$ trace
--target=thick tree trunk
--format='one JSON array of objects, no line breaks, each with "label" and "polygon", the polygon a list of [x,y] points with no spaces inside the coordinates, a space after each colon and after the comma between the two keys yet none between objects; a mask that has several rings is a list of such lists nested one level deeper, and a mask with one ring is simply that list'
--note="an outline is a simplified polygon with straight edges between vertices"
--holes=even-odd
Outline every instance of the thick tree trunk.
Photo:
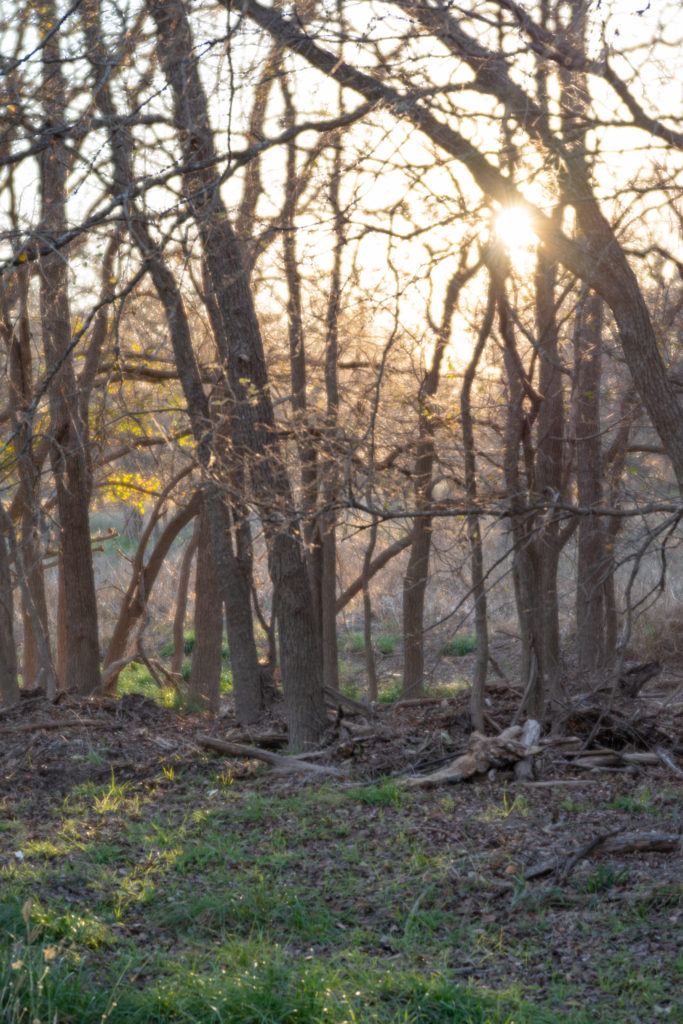
[{"label": "thick tree trunk", "polygon": [[181,0],[150,0],[150,12],[156,24],[159,60],[173,94],[175,121],[184,161],[183,182],[200,234],[207,269],[225,331],[216,341],[227,340],[227,350],[221,353],[234,403],[233,438],[236,455],[246,460],[269,547],[269,565],[279,630],[281,668],[291,745],[302,748],[318,741],[327,723],[322,686],[322,658],[320,636],[316,628],[299,527],[277,438],[261,337],[241,249],[220,194],[215,168],[215,151],[206,98],[200,79],[185,8]]},{"label": "thick tree trunk", "polygon": [[[404,666],[402,692],[402,698],[419,697],[424,693],[424,641],[423,636],[425,595],[428,577],[432,527],[431,517],[426,515],[414,518],[409,559],[403,582],[403,622]],[[429,464],[429,478],[431,479],[431,458]]]}]

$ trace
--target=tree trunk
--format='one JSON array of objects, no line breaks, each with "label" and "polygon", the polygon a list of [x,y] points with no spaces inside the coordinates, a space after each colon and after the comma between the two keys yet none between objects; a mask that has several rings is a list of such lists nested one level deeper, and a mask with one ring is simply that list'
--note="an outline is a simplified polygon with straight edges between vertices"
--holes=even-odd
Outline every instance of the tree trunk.
[{"label": "tree trunk", "polygon": [[[472,510],[467,516],[467,528],[469,544],[477,650],[471,690],[470,711],[473,727],[481,733],[485,733],[484,708],[484,699],[488,660],[488,625],[483,550],[479,515]],[[484,318],[471,360],[465,371],[460,399],[467,505],[474,510],[477,503],[476,456],[473,419],[471,405],[471,391],[478,365],[491,332],[495,315],[495,290],[491,282]]]},{"label": "tree trunk", "polygon": [[[100,685],[100,661],[96,596],[89,526],[90,481],[86,455],[86,426],[81,418],[73,366],[67,265],[61,253],[56,251],[40,257],[40,310],[47,372],[53,376],[49,391],[50,405],[51,457],[59,514],[59,546],[63,563],[64,583],[69,612],[66,625],[66,687],[82,694],[93,693]],[[41,230],[45,241],[66,231],[65,203],[69,155],[66,148],[56,137],[40,156],[41,202]],[[46,128],[66,121],[66,82],[63,75],[58,35],[47,30],[58,21],[54,1],[47,0],[40,8],[45,36],[43,51],[43,81]]]},{"label": "tree trunk", "polygon": [[17,673],[16,650],[14,638],[14,623],[13,593],[6,542],[2,529],[0,529],[0,704],[14,704],[19,698],[19,691]]},{"label": "tree trunk", "polygon": [[[200,703],[205,710],[215,714],[219,707],[222,660],[223,618],[221,595],[213,558],[208,510],[204,507],[199,516],[196,533],[197,539],[194,627],[195,640],[192,655],[192,664],[188,690]],[[246,719],[238,714],[237,719],[240,724],[246,724],[253,719]]]},{"label": "tree trunk", "polygon": [[428,577],[432,530],[432,517],[427,514],[431,499],[430,495],[433,469],[436,451],[433,411],[430,401],[438,391],[442,360],[450,338],[453,316],[460,292],[474,272],[466,267],[467,252],[462,252],[459,269],[453,274],[447,287],[442,318],[438,331],[431,363],[421,384],[418,399],[418,443],[413,475],[416,508],[424,514],[416,516],[413,523],[411,548],[403,586],[403,628],[404,654],[403,697],[420,696],[424,691],[424,606]]},{"label": "tree trunk", "polygon": [[173,647],[172,672],[177,675],[181,674],[185,651],[185,642],[184,633],[191,568],[199,540],[201,516],[196,519],[192,536],[187,544],[181,560],[178,576],[178,581],[176,603],[173,626]]},{"label": "tree trunk", "polygon": [[[427,584],[432,528],[431,517],[426,515],[414,518],[409,559],[403,582],[403,620],[404,666],[402,693],[402,699],[422,696],[424,692],[424,643],[423,638],[425,593]],[[429,478],[431,479],[431,459],[429,459]]]},{"label": "tree trunk", "polygon": [[[576,472],[578,504],[585,509],[600,506],[603,499],[600,400],[602,332],[602,299],[593,292],[584,289],[575,324],[574,339],[575,358],[574,403],[574,436],[576,447]],[[590,671],[603,666],[605,654],[605,620],[604,587],[606,568],[605,531],[601,517],[588,515],[580,518],[578,530],[578,547],[576,593],[576,642],[579,671]]]},{"label": "tree trunk", "polygon": [[364,614],[364,642],[365,660],[369,698],[371,702],[376,702],[378,698],[378,682],[375,657],[372,639],[372,607],[369,583],[370,578],[369,571],[377,537],[377,520],[373,519],[370,530],[370,539],[364,555],[362,578],[363,608]]}]

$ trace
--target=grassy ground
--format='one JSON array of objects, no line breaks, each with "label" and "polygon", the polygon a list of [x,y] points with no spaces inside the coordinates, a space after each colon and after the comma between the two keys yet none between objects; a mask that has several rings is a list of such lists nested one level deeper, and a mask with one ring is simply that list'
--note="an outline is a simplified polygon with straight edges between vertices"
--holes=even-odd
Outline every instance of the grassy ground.
[{"label": "grassy ground", "polygon": [[440,1024],[645,1024],[656,1020],[681,1021],[680,887],[648,875],[644,886],[628,866],[594,862],[564,886],[523,883],[518,867],[522,853],[548,829],[563,828],[568,837],[607,813],[626,822],[637,816],[671,827],[679,805],[675,791],[602,788],[588,802],[538,791],[518,796],[486,783],[433,793],[409,792],[389,778],[365,786],[313,785],[278,779],[252,766],[237,778],[227,763],[201,759],[168,764],[136,782],[87,782],[53,798],[16,794],[3,802],[0,835],[0,1022],[35,1024],[107,1022],[228,1022],[252,1024]]}]

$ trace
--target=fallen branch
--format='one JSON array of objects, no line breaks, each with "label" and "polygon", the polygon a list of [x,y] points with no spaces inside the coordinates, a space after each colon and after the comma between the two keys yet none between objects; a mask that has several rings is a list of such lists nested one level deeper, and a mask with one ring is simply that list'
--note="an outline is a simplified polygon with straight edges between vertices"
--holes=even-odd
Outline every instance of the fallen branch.
[{"label": "fallen branch", "polygon": [[282,755],[257,747],[232,742],[207,735],[201,734],[196,737],[196,742],[203,747],[230,756],[260,760],[286,772],[295,772],[306,771],[312,773],[330,775],[342,778],[347,777],[345,773],[334,767],[315,764],[310,763],[299,758],[295,755]]},{"label": "fallen branch", "polygon": [[368,719],[375,717],[375,711],[372,706],[364,702],[357,701],[334,689],[328,686],[323,687],[326,703],[334,708],[341,705],[355,712]]},{"label": "fallen branch", "polygon": [[524,880],[531,880],[550,873],[559,873],[565,880],[580,860],[598,851],[602,852],[622,854],[626,853],[655,851],[662,852],[675,852],[680,846],[681,836],[656,832],[640,833],[628,833],[612,832],[597,837],[577,849],[558,854],[537,863],[524,872]]},{"label": "fallen branch", "polygon": [[244,743],[262,748],[274,748],[281,747],[287,744],[288,740],[288,735],[284,732],[273,732],[258,734],[252,733],[248,731],[237,731],[229,734],[227,741],[233,743]]}]

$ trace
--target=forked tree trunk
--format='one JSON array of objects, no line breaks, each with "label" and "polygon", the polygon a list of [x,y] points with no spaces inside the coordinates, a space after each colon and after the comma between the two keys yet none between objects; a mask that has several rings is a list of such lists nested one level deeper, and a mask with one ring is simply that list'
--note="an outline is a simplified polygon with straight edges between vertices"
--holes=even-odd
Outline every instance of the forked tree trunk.
[{"label": "forked tree trunk", "polygon": [[165,526],[149,557],[144,561],[152,530],[158,519],[163,502],[159,502],[143,533],[134,557],[130,582],[120,606],[119,613],[107,650],[104,661],[107,693],[114,693],[120,668],[113,672],[111,667],[123,661],[127,654],[130,638],[145,611],[157,578],[173,542],[181,531],[198,513],[201,503],[200,494],[196,492]]},{"label": "forked tree trunk", "polygon": [[[144,217],[132,202],[128,206],[130,231],[146,262],[165,315],[178,372],[194,436],[198,461],[207,477],[205,495],[211,527],[212,546],[223,600],[225,604],[228,633],[236,692],[249,693],[249,707],[260,698],[259,664],[253,637],[250,582],[242,571],[232,545],[232,521],[224,492],[212,476],[214,469],[222,464],[212,444],[215,431],[193,348],[189,324],[182,297],[175,278],[162,258]],[[131,188],[133,183],[132,139],[128,133],[116,130],[117,114],[109,87],[109,57],[101,40],[99,0],[84,0],[82,7],[90,60],[96,80],[96,97],[100,111],[110,124],[110,142],[114,167],[114,191],[118,194]]]},{"label": "forked tree trunk", "polygon": [[[39,524],[41,469],[48,450],[36,451],[32,428],[32,418],[27,415],[33,398],[33,362],[31,342],[29,305],[29,272],[25,266],[16,270],[16,317],[12,317],[6,296],[0,298],[2,313],[2,330],[8,351],[9,406],[19,478],[18,501],[18,513],[21,519],[21,547],[28,591],[40,620],[44,636],[49,637],[48,615]],[[51,674],[51,665],[43,665],[39,653],[30,612],[22,596],[21,607],[23,626],[22,685],[26,690],[37,685],[38,677]]]},{"label": "forked tree trunk", "polygon": [[327,724],[322,685],[322,657],[299,530],[289,483],[278,442],[261,337],[241,249],[219,190],[214,141],[185,7],[180,0],[150,0],[149,9],[156,25],[159,60],[173,95],[175,122],[183,157],[183,177],[185,189],[200,235],[204,259],[225,331],[215,341],[227,341],[227,350],[220,352],[234,404],[233,439],[236,456],[246,460],[269,548],[269,567],[274,593],[274,606],[279,626],[280,658],[290,741],[293,747],[304,747],[317,742]]}]

